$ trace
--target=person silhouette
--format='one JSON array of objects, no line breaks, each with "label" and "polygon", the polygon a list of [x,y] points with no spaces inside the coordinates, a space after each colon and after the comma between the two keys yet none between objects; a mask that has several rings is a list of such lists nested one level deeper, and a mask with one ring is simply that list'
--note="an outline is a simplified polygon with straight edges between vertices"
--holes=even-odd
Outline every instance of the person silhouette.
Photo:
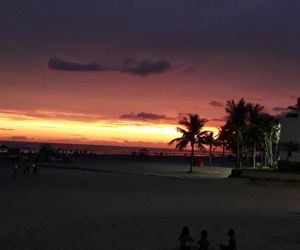
[{"label": "person silhouette", "polygon": [[33,172],[36,176],[38,173],[38,158],[36,157],[33,161],[32,166]]},{"label": "person silhouette", "polygon": [[226,245],[220,244],[220,250],[237,250],[235,235],[235,231],[233,229],[229,229],[228,233],[229,237],[229,240],[228,245]]},{"label": "person silhouette", "polygon": [[209,248],[210,242],[206,239],[208,238],[208,234],[206,230],[203,230],[201,233],[201,239],[197,241],[197,245],[199,245],[199,250],[208,250]]},{"label": "person silhouette", "polygon": [[194,241],[194,239],[190,237],[189,227],[185,226],[185,228],[184,226],[181,234],[178,239],[179,239],[180,243],[180,250],[190,250],[192,249],[192,245]]},{"label": "person silhouette", "polygon": [[14,180],[17,176],[18,169],[19,167],[18,163],[18,159],[16,158],[11,161],[13,161],[12,165],[13,175],[12,173],[12,177]]},{"label": "person silhouette", "polygon": [[24,163],[25,167],[23,169],[23,175],[29,175],[30,173],[30,162],[28,158],[26,161],[25,159],[25,165]]}]

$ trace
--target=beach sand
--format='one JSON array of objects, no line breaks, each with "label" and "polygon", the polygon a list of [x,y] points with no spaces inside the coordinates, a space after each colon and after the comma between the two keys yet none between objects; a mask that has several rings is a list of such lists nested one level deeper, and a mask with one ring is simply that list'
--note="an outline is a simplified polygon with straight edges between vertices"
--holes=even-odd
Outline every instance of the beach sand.
[{"label": "beach sand", "polygon": [[204,178],[193,179],[144,176],[137,173],[130,175],[124,174],[41,168],[38,176],[23,177],[19,175],[16,180],[11,180],[11,170],[7,168],[0,168],[0,180],[1,200],[0,213],[1,217],[0,226],[0,250],[25,249],[101,249],[150,249],[175,249],[178,244],[177,239],[183,226],[188,225],[194,238],[198,239],[202,229],[208,229],[209,237],[216,250],[218,243],[227,241],[226,235],[228,228],[233,227],[237,232],[238,249],[251,250],[269,249],[276,250],[300,250],[300,186],[296,184],[289,184],[269,182],[252,182],[246,179]]},{"label": "beach sand", "polygon": [[53,168],[65,168],[107,172],[112,173],[135,174],[139,175],[158,176],[171,177],[189,179],[218,178],[227,178],[231,173],[231,168],[218,166],[210,167],[200,167],[194,166],[192,175],[189,172],[190,157],[154,157],[150,156],[146,157],[142,157],[121,155],[106,155],[108,156],[86,157],[77,158],[73,164],[51,163],[44,163],[43,166]]}]

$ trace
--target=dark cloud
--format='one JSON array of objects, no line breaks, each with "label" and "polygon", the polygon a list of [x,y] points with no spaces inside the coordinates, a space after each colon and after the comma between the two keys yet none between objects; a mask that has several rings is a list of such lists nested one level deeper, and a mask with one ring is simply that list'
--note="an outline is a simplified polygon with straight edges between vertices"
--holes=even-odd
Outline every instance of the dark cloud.
[{"label": "dark cloud", "polygon": [[166,60],[161,60],[155,61],[145,60],[135,64],[133,65],[127,66],[127,63],[123,64],[124,67],[121,68],[120,71],[134,74],[139,75],[146,76],[152,74],[158,73],[162,73],[170,69],[171,67],[171,63]]},{"label": "dark cloud", "polygon": [[120,115],[122,116],[118,117],[122,119],[135,120],[139,120],[143,121],[148,120],[156,121],[163,120],[170,120],[174,119],[166,116],[167,115],[163,115],[152,113],[141,112],[136,114],[134,113]]},{"label": "dark cloud", "polygon": [[69,61],[62,59],[58,57],[51,57],[48,62],[48,66],[50,69],[66,71],[101,71],[108,70],[107,68],[103,66],[96,63],[83,64],[81,63]]},{"label": "dark cloud", "polygon": [[280,107],[274,107],[273,110],[274,111],[279,112],[288,110],[286,109],[288,108]]},{"label": "dark cloud", "polygon": [[0,128],[0,131],[13,131],[15,129],[7,128]]},{"label": "dark cloud", "polygon": [[213,119],[209,119],[209,121],[218,122],[225,122],[226,120],[226,118],[211,118]]},{"label": "dark cloud", "polygon": [[209,103],[210,105],[216,107],[223,107],[223,103],[219,101],[213,100],[210,102]]},{"label": "dark cloud", "polygon": [[152,74],[156,74],[163,73],[172,68],[172,66],[170,62],[164,59],[156,60],[145,60],[139,61],[132,59],[127,59],[122,62],[124,63],[109,66],[105,66],[101,64],[95,63],[91,63],[85,64],[77,62],[71,61],[66,60],[58,57],[50,57],[48,63],[48,67],[53,70],[70,71],[83,71],[87,72],[102,71],[114,71],[131,74],[143,76],[147,76]]},{"label": "dark cloud", "polygon": [[12,136],[5,139],[16,141],[25,141],[32,140],[35,138],[31,138],[24,136]]},{"label": "dark cloud", "polygon": [[[102,120],[103,118],[102,116],[94,114],[70,113],[61,112],[41,111],[30,111],[8,110],[2,110],[0,109],[1,116],[12,120],[23,120],[40,119],[44,119],[65,120],[73,121],[90,122],[96,122]],[[47,125],[48,126],[43,126],[41,127],[50,128],[55,128],[55,126]]]}]

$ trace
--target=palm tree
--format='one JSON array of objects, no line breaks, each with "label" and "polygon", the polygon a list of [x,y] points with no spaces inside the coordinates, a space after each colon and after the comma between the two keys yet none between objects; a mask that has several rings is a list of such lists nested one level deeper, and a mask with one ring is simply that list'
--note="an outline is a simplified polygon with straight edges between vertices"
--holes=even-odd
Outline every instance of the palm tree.
[{"label": "palm tree", "polygon": [[263,132],[263,140],[264,160],[264,165],[267,166],[273,167],[275,163],[274,155],[275,157],[277,153],[277,148],[279,140],[280,129],[279,120],[271,115],[269,114],[264,113],[260,115],[260,118],[261,128]]},{"label": "palm tree", "polygon": [[264,138],[264,134],[262,129],[259,125],[253,124],[249,124],[245,129],[244,134],[247,145],[248,150],[251,151],[252,149],[252,167],[255,167],[256,165],[256,158],[258,145],[260,145],[260,142],[263,142],[262,138]]},{"label": "palm tree", "polygon": [[248,140],[252,146],[252,166],[255,167],[256,165],[256,157],[257,145],[259,142],[259,138],[260,140],[263,136],[263,132],[261,127],[262,125],[261,119],[262,113],[265,107],[259,104],[254,104],[250,103],[248,104],[249,120],[249,124],[247,130]]},{"label": "palm tree", "polygon": [[225,164],[225,151],[228,146],[230,139],[231,136],[230,129],[225,125],[221,127],[220,126],[218,135],[217,140],[218,141],[220,146],[222,146],[222,151],[223,167]]},{"label": "palm tree", "polygon": [[181,150],[185,148],[189,145],[191,146],[191,150],[190,173],[192,172],[194,161],[194,150],[196,145],[201,149],[205,149],[204,145],[206,141],[205,142],[205,138],[207,135],[207,131],[203,131],[204,126],[207,121],[206,119],[200,119],[198,114],[188,114],[187,117],[183,117],[179,122],[179,126],[180,125],[184,127],[177,127],[177,131],[181,133],[182,135],[181,137],[177,138],[174,139],[169,142],[170,145],[174,143],[176,143],[176,149],[177,149]]},{"label": "palm tree", "polygon": [[212,147],[215,145],[217,145],[216,139],[215,138],[213,132],[209,131],[207,131],[207,133],[205,137],[206,142],[204,143],[207,144],[209,147],[209,167],[212,167]]},{"label": "palm tree", "polygon": [[245,126],[247,121],[248,113],[248,106],[243,98],[236,103],[234,100],[228,101],[227,101],[226,105],[225,110],[228,116],[227,119],[227,125],[231,127],[232,130],[235,135],[236,143],[236,164],[239,169],[241,166],[241,150],[242,130]]},{"label": "palm tree", "polygon": [[251,124],[259,124],[260,122],[261,115],[264,110],[264,106],[263,106],[259,104],[248,103],[249,120]]}]

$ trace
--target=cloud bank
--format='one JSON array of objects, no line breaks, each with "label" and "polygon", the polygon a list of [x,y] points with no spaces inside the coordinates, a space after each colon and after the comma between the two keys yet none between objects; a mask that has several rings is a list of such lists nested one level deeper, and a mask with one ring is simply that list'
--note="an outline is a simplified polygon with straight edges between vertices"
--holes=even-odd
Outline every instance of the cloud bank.
[{"label": "cloud bank", "polygon": [[8,140],[19,141],[25,141],[32,140],[35,138],[30,138],[26,136],[12,136],[10,137],[4,138]]},{"label": "cloud bank", "polygon": [[[71,113],[64,112],[50,111],[37,111],[31,110],[27,111],[11,110],[4,110],[0,109],[0,116],[3,118],[14,120],[25,120],[40,119],[61,120],[77,121],[86,122],[97,122],[103,120],[103,118],[101,115],[93,114]],[[13,130],[11,129],[10,129],[0,128],[0,130]],[[43,126],[46,127],[51,128],[51,126]]]},{"label": "cloud bank", "polygon": [[273,111],[279,112],[283,111],[287,111],[287,108],[281,107],[275,107],[274,106]]},{"label": "cloud bank", "polygon": [[15,129],[7,128],[0,128],[0,131],[13,131]]},{"label": "cloud bank", "polygon": [[51,57],[48,62],[48,66],[50,69],[66,71],[100,71],[107,70],[107,68],[103,66],[96,63],[83,64],[81,63],[69,61],[62,59],[58,57]]},{"label": "cloud bank", "polygon": [[219,101],[213,100],[210,102],[209,103],[210,105],[216,107],[223,107],[223,103]]},{"label": "cloud bank", "polygon": [[157,114],[153,113],[139,112],[141,113],[136,113],[124,114],[119,117],[121,119],[129,120],[146,121],[151,121],[168,120],[172,120],[174,119],[165,115]]},{"label": "cloud bank", "polygon": [[48,61],[48,68],[53,70],[66,71],[74,71],[72,72],[79,71],[85,72],[106,71],[113,71],[130,74],[142,76],[147,76],[153,74],[158,74],[163,73],[171,69],[172,67],[171,63],[167,60],[163,59],[155,60],[150,60],[146,59],[146,60],[139,61],[132,59],[126,59],[121,63],[114,65],[106,65],[95,63],[88,63],[86,64],[73,61],[66,60],[62,58],[56,57],[50,57]]}]

